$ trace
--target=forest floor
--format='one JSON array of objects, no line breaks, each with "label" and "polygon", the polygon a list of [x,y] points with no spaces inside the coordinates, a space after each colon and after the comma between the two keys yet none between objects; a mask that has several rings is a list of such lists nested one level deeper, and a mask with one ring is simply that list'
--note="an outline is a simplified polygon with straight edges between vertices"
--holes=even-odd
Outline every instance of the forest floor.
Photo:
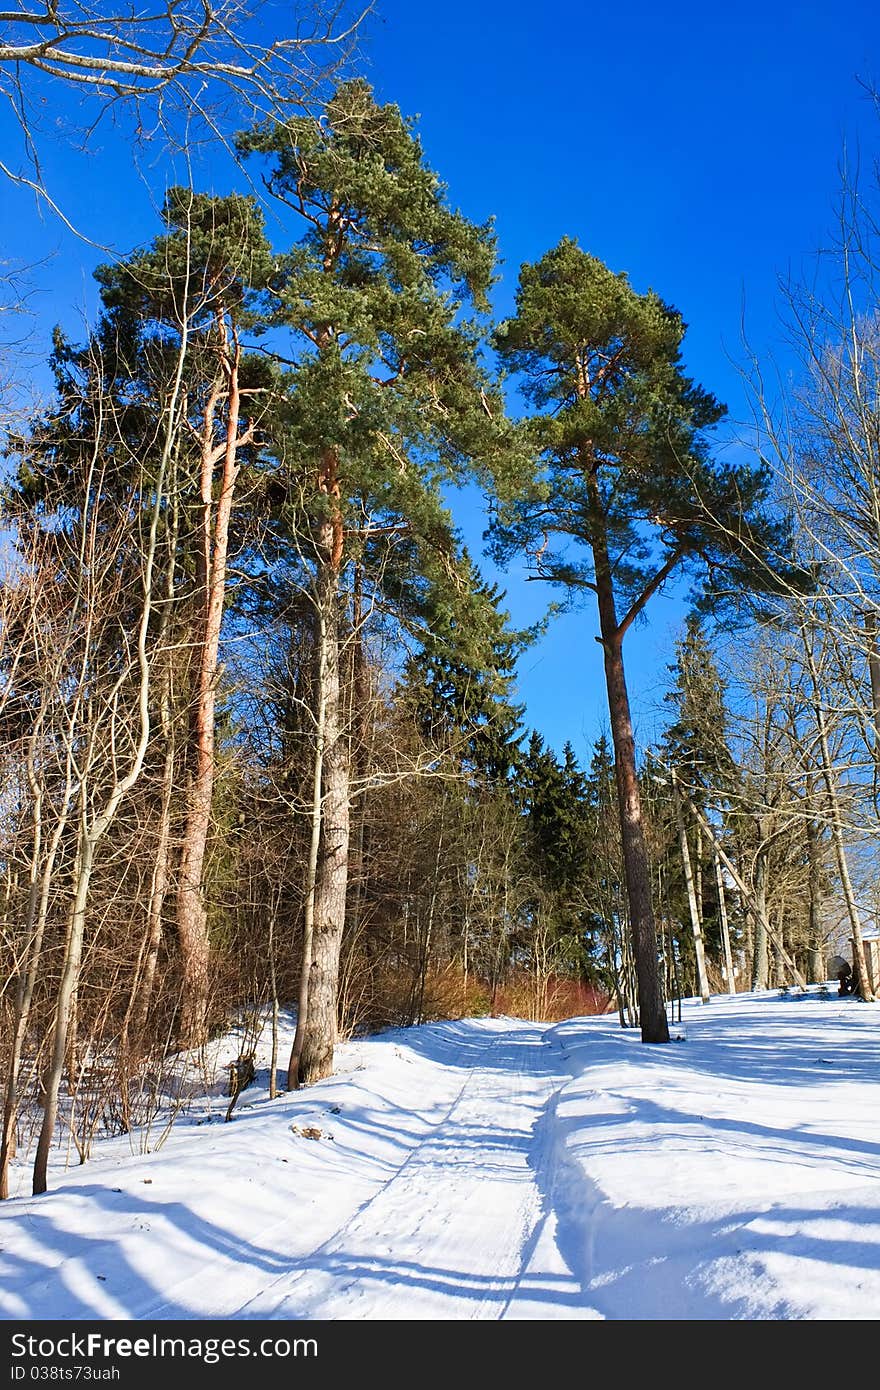
[{"label": "forest floor", "polygon": [[64,1171],[59,1154],[48,1195],[16,1197],[0,1207],[0,1316],[6,1319],[844,1319],[877,1319],[880,1295],[880,1008],[810,989],[805,995],[753,994],[686,1002],[671,1045],[646,1047],[612,1015],[544,1025],[506,1018],[437,1023],[344,1044],[335,1076],[305,1091],[267,1098],[268,1038],[259,1043],[257,1078],[226,1125],[222,1078],[239,1042],[229,1037],[210,1062],[214,1078],[172,1127],[98,1141],[88,1164]]}]

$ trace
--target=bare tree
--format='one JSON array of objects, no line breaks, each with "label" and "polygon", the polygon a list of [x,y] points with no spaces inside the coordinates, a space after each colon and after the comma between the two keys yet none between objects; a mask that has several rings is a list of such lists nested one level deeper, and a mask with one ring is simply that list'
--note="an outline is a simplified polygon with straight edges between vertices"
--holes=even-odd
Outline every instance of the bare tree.
[{"label": "bare tree", "polygon": [[697,970],[698,982],[702,1003],[709,1002],[710,995],[702,930],[702,918],[695,885],[695,881],[688,841],[687,831],[677,777],[673,769],[671,776],[680,849],[693,936]]},{"label": "bare tree", "polygon": [[13,8],[0,12],[0,87],[16,110],[39,187],[39,139],[34,97],[70,87],[88,130],[108,113],[123,107],[134,113],[137,131],[157,131],[178,141],[197,117],[215,136],[223,132],[226,111],[241,125],[247,118],[283,117],[286,112],[303,107],[349,56],[358,28],[373,1],[292,0],[281,14],[265,0],[163,0],[145,8],[116,4],[111,0],[47,0],[34,6],[19,0]]},{"label": "bare tree", "polygon": [[[876,615],[880,606],[880,346],[880,228],[877,178],[860,182],[844,168],[837,227],[811,282],[787,282],[782,291],[789,349],[798,367],[774,388],[766,371],[754,363],[751,378],[761,450],[776,466],[782,493],[798,524],[800,553],[813,565],[817,588],[812,601],[794,603],[790,618],[799,645],[810,731],[806,741],[825,792],[817,820],[830,835],[856,966],[869,996],[872,991],[863,971],[862,913],[853,862],[877,832],[878,747],[877,720],[880,674],[876,646]],[[874,801],[873,825],[868,811]]]}]

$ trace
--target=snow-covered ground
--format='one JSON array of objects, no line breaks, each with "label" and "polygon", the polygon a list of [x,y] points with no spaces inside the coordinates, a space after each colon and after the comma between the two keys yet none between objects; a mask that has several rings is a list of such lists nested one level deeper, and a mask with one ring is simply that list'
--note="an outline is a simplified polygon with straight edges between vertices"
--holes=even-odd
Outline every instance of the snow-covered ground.
[{"label": "snow-covered ground", "polygon": [[105,1141],[85,1167],[55,1172],[50,1194],[0,1204],[0,1314],[7,1319],[499,1319],[872,1319],[880,1312],[880,1007],[811,992],[787,1000],[774,993],[686,1003],[677,1042],[646,1048],[611,1015],[543,1026],[509,1018],[443,1023],[384,1034],[340,1048],[337,1075],[312,1089],[268,1101],[263,1069],[227,1125],[219,1088],[177,1123],[156,1152],[139,1152],[162,1133]]}]

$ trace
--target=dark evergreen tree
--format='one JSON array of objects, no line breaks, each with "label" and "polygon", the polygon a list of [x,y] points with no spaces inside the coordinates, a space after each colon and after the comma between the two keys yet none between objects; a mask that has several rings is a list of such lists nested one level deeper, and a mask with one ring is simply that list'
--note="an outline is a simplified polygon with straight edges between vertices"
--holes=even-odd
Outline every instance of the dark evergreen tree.
[{"label": "dark evergreen tree", "polygon": [[517,769],[515,794],[523,809],[531,875],[542,901],[545,915],[550,921],[553,939],[567,965],[585,975],[592,973],[590,960],[595,922],[587,890],[589,869],[595,848],[590,811],[588,778],[579,765],[571,745],[566,743],[560,760],[536,731],[532,733]]},{"label": "dark evergreen tree", "polygon": [[591,916],[590,929],[598,947],[598,957],[604,966],[602,977],[609,993],[617,996],[622,1026],[635,1019],[631,955],[627,943],[627,914],[613,753],[607,737],[603,734],[595,743],[585,788],[589,811],[590,839],[587,862],[587,904]]},{"label": "dark evergreen tree", "polygon": [[533,636],[531,632],[515,632],[508,627],[509,615],[498,606],[504,597],[495,585],[487,584],[465,551],[458,566],[459,584],[432,588],[421,605],[424,623],[420,649],[409,659],[405,682],[406,696],[423,735],[432,743],[450,748],[462,767],[491,781],[507,779],[519,759],[522,707],[512,703],[516,658]]},{"label": "dark evergreen tree", "polygon": [[[732,962],[725,907],[719,898],[723,891],[720,863],[713,847],[689,812],[692,806],[704,814],[722,812],[721,822],[715,817],[717,834],[722,835],[724,812],[730,798],[738,792],[740,778],[728,742],[729,714],[726,701],[726,688],[697,614],[691,614],[676,648],[676,661],[669,668],[674,683],[664,699],[674,712],[673,723],[665,730],[658,753],[662,768],[657,769],[667,801],[670,774],[674,774],[676,791],[690,847],[697,910],[707,953],[718,956],[723,949],[728,989],[732,983]],[[674,807],[660,806],[655,811],[655,838],[667,847],[663,878],[667,900],[676,907],[678,920],[684,921],[689,912],[682,854],[673,847],[682,840]],[[686,931],[680,939],[680,952],[687,965],[693,956],[693,935]]]},{"label": "dark evergreen tree", "polygon": [[673,686],[664,698],[674,712],[674,720],[662,736],[661,751],[664,760],[678,771],[686,789],[703,808],[707,799],[722,800],[735,786],[736,768],[728,743],[729,716],[726,701],[726,688],[697,615],[692,613],[687,620],[684,634],[676,645],[676,661],[669,669],[673,679]]}]

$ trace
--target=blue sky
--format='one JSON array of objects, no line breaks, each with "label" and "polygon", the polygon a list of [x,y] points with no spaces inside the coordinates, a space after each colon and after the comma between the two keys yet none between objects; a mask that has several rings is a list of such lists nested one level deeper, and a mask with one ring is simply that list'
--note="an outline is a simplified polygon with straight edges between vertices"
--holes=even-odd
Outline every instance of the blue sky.
[{"label": "blue sky", "polygon": [[[743,317],[754,348],[779,355],[783,367],[776,289],[779,276],[800,273],[832,233],[841,159],[860,160],[866,177],[880,148],[880,117],[859,81],[880,81],[880,6],[865,0],[830,9],[826,0],[740,0],[736,6],[630,0],[602,8],[564,0],[542,5],[514,0],[451,0],[434,8],[403,0],[385,0],[367,26],[364,70],[380,96],[416,116],[426,155],[449,187],[450,200],[477,221],[494,214],[503,261],[495,301],[499,317],[510,310],[519,264],[540,255],[567,233],[616,270],[626,270],[638,291],[652,287],[681,311],[690,326],[685,348],[688,370],[729,405],[733,423],[748,415],[739,374]],[[132,164],[123,130],[100,129],[88,156],[77,155],[52,132],[65,107],[44,110],[46,179],[69,214],[121,250],[150,237],[150,194]],[[590,610],[560,618],[521,665],[520,692],[530,721],[557,747],[569,738],[582,758],[605,721],[601,660]],[[70,324],[95,302],[90,269],[103,257],[36,217],[32,197],[2,187],[6,256],[26,262],[51,255],[34,273],[37,338],[58,318]],[[640,733],[650,739],[683,605],[673,597],[659,598],[648,625],[629,634],[628,670]],[[514,623],[531,622],[552,595],[514,574],[503,578]],[[482,517],[471,499],[462,499],[457,517],[473,550],[479,550]],[[230,170],[214,162],[196,176],[223,192]],[[12,148],[9,115],[0,112],[0,148]],[[147,171],[161,198],[162,165]]]}]

